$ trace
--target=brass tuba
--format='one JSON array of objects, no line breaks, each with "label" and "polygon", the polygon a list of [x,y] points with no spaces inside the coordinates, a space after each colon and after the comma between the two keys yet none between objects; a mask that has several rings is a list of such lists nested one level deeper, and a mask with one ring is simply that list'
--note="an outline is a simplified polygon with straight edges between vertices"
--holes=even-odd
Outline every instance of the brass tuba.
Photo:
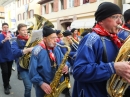
[{"label": "brass tuba", "polygon": [[[35,20],[36,20],[34,25],[31,26],[27,29],[32,30],[30,34],[30,36],[25,46],[25,48],[33,47],[37,45],[42,39],[36,39],[34,42],[30,43],[30,42],[32,38],[32,31],[34,30],[38,30],[44,26],[48,26],[53,27],[55,26],[49,21],[43,17],[39,15],[35,14],[34,15]],[[19,64],[22,68],[27,69],[28,69],[30,58],[30,53],[24,55],[20,58],[19,59]],[[41,32],[36,32],[39,33]]]},{"label": "brass tuba", "polygon": [[62,75],[62,70],[65,65],[68,58],[68,56],[70,52],[70,47],[65,45],[63,46],[57,43],[58,46],[67,48],[68,50],[65,54],[63,59],[62,60],[62,61],[59,67],[58,66],[58,70],[56,72],[52,82],[51,82],[50,86],[52,90],[52,93],[51,94],[47,94],[43,97],[59,97],[60,93],[67,87],[70,88],[69,78],[66,77],[64,81],[61,83],[60,84],[60,80],[63,74]]},{"label": "brass tuba", "polygon": [[[111,77],[107,82],[107,91],[110,96],[111,97],[123,97],[124,94],[129,85],[123,78],[115,74],[111,76]],[[124,61],[129,61],[130,55],[130,36],[128,36],[126,40],[125,41],[125,42],[120,49],[117,57],[115,61],[115,62]],[[124,29],[120,26],[117,27],[120,28],[124,30]],[[125,28],[126,31],[130,31],[128,30],[126,30]]]}]

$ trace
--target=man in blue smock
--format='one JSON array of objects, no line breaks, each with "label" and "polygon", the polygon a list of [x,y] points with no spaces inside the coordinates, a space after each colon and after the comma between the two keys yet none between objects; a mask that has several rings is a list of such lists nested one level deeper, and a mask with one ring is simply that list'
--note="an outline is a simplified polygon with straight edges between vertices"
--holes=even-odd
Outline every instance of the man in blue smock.
[{"label": "man in blue smock", "polygon": [[7,23],[3,23],[2,26],[2,32],[0,34],[0,66],[2,71],[1,74],[2,72],[2,77],[3,81],[4,89],[5,94],[10,94],[10,90],[8,89],[11,89],[10,83],[9,85],[11,75],[13,60],[14,60],[13,55],[11,49],[11,44],[9,40],[11,39],[13,35],[8,31],[9,28]]},{"label": "man in blue smock", "polygon": [[[58,67],[61,63],[63,58],[63,55],[59,47],[56,46],[57,40],[57,36],[55,31],[51,28],[47,26],[43,27],[43,41],[40,42],[39,45],[35,46],[32,52],[30,63],[29,75],[32,83],[33,83],[36,93],[36,97],[42,97],[46,94],[50,94],[52,91],[51,86],[50,88],[50,83],[51,83],[54,77],[56,71]],[[61,72],[67,74],[68,72],[68,67],[66,64]]]},{"label": "man in blue smock", "polygon": [[[124,23],[122,27],[127,30],[130,30],[130,9],[128,9],[124,12],[124,16],[125,24]],[[125,40],[130,34],[130,32],[123,30],[122,30],[118,33],[118,37],[122,39],[123,40]]]},{"label": "man in blue smock", "polygon": [[121,9],[115,4],[108,2],[102,2],[98,7],[98,8],[95,13],[95,17],[96,23],[94,27],[93,26],[93,31],[85,36],[81,41],[78,48],[77,52],[77,56],[74,63],[73,74],[75,80],[74,84],[73,93],[72,97],[108,97],[108,94],[106,88],[106,84],[107,80],[111,77],[112,74],[116,74],[122,77],[129,83],[130,83],[130,79],[129,81],[130,75],[130,66],[128,62],[114,62],[120,47],[122,46],[122,44],[120,40],[118,39],[117,34],[119,32],[119,28],[118,30],[117,25],[122,24],[122,18]]},{"label": "man in blue smock", "polygon": [[[29,36],[27,32],[27,25],[22,23],[20,23],[19,25],[18,23],[17,29],[18,31],[17,40],[12,42],[12,46],[11,47],[14,57],[15,57],[18,68],[17,68],[21,78],[22,78],[23,83],[25,88],[24,97],[31,97],[31,92],[32,84],[29,77],[29,70],[21,67],[19,64],[19,58],[23,56],[23,55],[28,53],[32,51],[33,47],[24,48],[26,47],[25,46],[29,38]],[[30,64],[25,64],[28,65]]]},{"label": "man in blue smock", "polygon": [[[130,35],[130,31],[128,32],[129,31],[125,31],[128,30],[130,30],[130,13],[130,9],[128,9],[124,12],[124,16],[125,24],[124,24],[121,26],[125,29],[127,30],[121,30],[120,31],[118,34],[118,36],[121,40],[125,41],[126,38]],[[128,88],[127,89],[124,94],[123,97],[130,97],[130,87]]]}]

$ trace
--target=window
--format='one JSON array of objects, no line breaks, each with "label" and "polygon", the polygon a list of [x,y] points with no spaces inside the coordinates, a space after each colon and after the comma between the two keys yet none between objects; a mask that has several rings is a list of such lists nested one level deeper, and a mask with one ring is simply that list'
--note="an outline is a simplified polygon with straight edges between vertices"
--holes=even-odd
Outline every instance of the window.
[{"label": "window", "polygon": [[28,11],[27,13],[27,17],[29,20],[30,16],[30,11]]},{"label": "window", "polygon": [[19,7],[19,1],[17,1],[17,7]]},{"label": "window", "polygon": [[83,0],[83,4],[89,3],[89,0]]},{"label": "window", "polygon": [[26,0],[26,4],[30,3],[28,2],[30,1]]},{"label": "window", "polygon": [[34,16],[34,10],[30,10],[30,18],[33,18]]},{"label": "window", "polygon": [[21,0],[17,1],[19,2],[19,8],[21,5]]},{"label": "window", "polygon": [[55,11],[54,10],[54,6],[52,5],[55,3],[50,3],[51,8],[51,12]]},{"label": "window", "polygon": [[72,7],[74,7],[74,0],[69,0],[69,8]]},{"label": "window", "polygon": [[45,14],[46,14],[46,5],[43,5],[42,8],[42,15]]},{"label": "window", "polygon": [[3,11],[1,14],[3,17],[5,15]]},{"label": "window", "polygon": [[24,0],[24,4],[28,3],[27,2],[27,0]]},{"label": "window", "polygon": [[61,8],[61,10],[64,9],[64,1],[62,0],[60,0]]},{"label": "window", "polygon": [[18,21],[22,20],[21,19],[21,14],[18,14]]},{"label": "window", "polygon": [[23,20],[27,19],[26,18],[26,13],[24,11],[23,16]]},{"label": "window", "polygon": [[1,23],[4,23],[5,22],[4,19],[1,19]]}]

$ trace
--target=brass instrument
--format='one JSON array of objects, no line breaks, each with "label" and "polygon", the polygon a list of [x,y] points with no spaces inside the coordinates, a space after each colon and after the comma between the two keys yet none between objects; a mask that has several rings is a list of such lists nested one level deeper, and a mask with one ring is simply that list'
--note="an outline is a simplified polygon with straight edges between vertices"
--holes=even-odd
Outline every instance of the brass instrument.
[{"label": "brass instrument", "polygon": [[[35,24],[29,28],[27,29],[33,30],[37,30],[43,27],[44,26],[49,26],[54,27],[54,25],[49,21],[43,17],[39,15],[35,14],[34,15],[34,16],[36,20]],[[22,68],[27,69],[28,69],[30,58],[30,53],[28,53],[24,55],[20,58],[19,59],[19,64]],[[32,36],[32,34],[31,34],[25,46],[25,48],[28,48],[36,46],[42,39],[38,39],[31,43],[30,43]],[[44,21],[44,25],[43,23]]]},{"label": "brass instrument", "polygon": [[[129,85],[123,78],[115,74],[111,76],[111,77],[107,82],[107,91],[110,96],[111,97],[123,97],[124,94]],[[130,40],[129,35],[125,42],[120,49],[117,57],[115,61],[115,62],[124,61],[129,61],[130,53]],[[121,26],[120,28],[122,28]]]},{"label": "brass instrument", "polygon": [[51,94],[47,94],[43,97],[59,97],[60,93],[67,87],[70,88],[69,78],[65,78],[65,80],[61,83],[60,84],[60,80],[63,74],[62,75],[62,70],[65,65],[68,58],[68,56],[70,52],[70,47],[65,45],[63,46],[59,44],[56,44],[61,47],[66,47],[68,50],[64,56],[64,57],[59,67],[58,66],[58,70],[56,72],[53,80],[50,84],[51,90],[52,88],[52,93]]},{"label": "brass instrument", "polygon": [[130,32],[130,30],[126,29],[119,25],[116,27],[126,31]]},{"label": "brass instrument", "polygon": [[73,37],[71,39],[72,45],[76,51],[77,51],[79,43],[80,42],[76,41]]}]

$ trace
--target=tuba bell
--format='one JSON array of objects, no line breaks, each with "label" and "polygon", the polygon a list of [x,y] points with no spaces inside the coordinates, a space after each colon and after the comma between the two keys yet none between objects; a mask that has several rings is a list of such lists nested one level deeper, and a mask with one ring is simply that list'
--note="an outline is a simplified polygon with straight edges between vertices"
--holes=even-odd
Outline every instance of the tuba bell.
[{"label": "tuba bell", "polygon": [[[110,97],[123,97],[124,94],[129,85],[123,78],[115,74],[111,76],[111,77],[107,82],[107,91]],[[120,49],[115,61],[115,62],[124,61],[129,61],[130,59],[130,37],[129,35]],[[130,32],[129,30],[125,29],[120,26],[117,27],[119,28]]]}]

